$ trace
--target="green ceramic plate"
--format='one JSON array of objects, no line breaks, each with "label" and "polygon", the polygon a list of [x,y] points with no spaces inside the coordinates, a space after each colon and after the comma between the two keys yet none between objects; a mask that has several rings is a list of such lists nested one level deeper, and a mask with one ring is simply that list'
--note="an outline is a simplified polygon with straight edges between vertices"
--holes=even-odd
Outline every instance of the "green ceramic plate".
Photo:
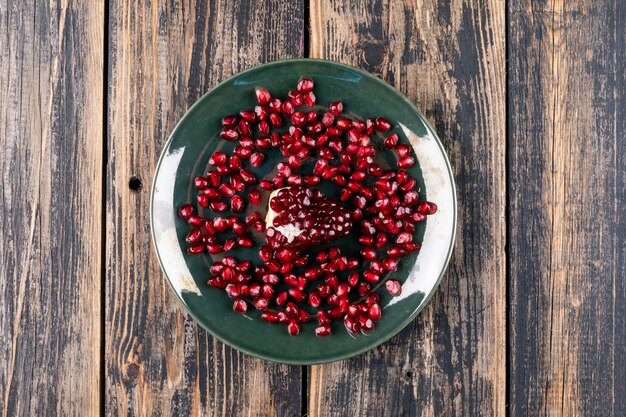
[{"label": "green ceramic plate", "polygon": [[[456,222],[456,201],[453,175],[443,147],[423,115],[400,93],[377,77],[358,69],[334,62],[308,59],[297,59],[269,63],[245,71],[221,83],[202,97],[182,118],[172,133],[159,160],[152,188],[151,203],[151,231],[157,254],[167,280],[187,311],[214,336],[238,350],[273,361],[294,364],[312,364],[338,360],[362,353],[386,341],[413,320],[433,294],[445,271],[453,246]],[[419,253],[403,258],[395,275],[403,284],[402,296],[392,298],[384,290],[380,291],[383,315],[374,332],[353,337],[335,324],[335,333],[328,337],[315,337],[314,332],[315,323],[306,323],[298,337],[290,337],[285,326],[268,324],[262,321],[259,312],[253,309],[242,315],[231,311],[232,302],[222,291],[207,287],[208,269],[212,261],[208,255],[187,256],[184,238],[189,229],[177,216],[177,207],[188,202],[194,202],[193,178],[206,172],[209,155],[217,149],[231,150],[235,144],[219,140],[220,119],[224,116],[255,105],[255,87],[262,86],[281,98],[303,76],[312,77],[316,82],[315,91],[320,106],[327,106],[333,99],[344,102],[344,110],[354,117],[384,116],[392,122],[402,142],[413,145],[419,163],[409,170],[418,181],[421,197],[438,204],[438,212],[420,224],[415,236],[423,245]],[[279,159],[277,154],[254,172],[260,177],[270,176]],[[355,253],[357,235],[351,235],[335,243],[349,253]],[[239,250],[233,255],[240,259],[257,260],[257,248]],[[379,151],[386,163],[395,165],[393,155],[381,146]],[[323,189],[328,195],[337,197],[337,190]]]}]

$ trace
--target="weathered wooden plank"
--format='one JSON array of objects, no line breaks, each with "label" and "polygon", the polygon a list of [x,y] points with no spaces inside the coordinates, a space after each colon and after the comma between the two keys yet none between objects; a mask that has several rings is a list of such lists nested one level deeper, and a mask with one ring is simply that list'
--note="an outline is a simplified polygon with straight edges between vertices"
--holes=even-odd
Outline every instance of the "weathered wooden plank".
[{"label": "weathered wooden plank", "polygon": [[509,130],[511,271],[510,351],[510,407],[512,416],[626,416],[626,249],[626,211],[624,207],[626,171],[626,77],[626,3],[618,1],[538,1],[512,0],[509,4],[510,26]]},{"label": "weathered wooden plank", "polygon": [[79,2],[50,1],[45,2],[0,0],[0,195],[0,416],[98,415],[100,407],[100,329],[103,113],[104,1]]},{"label": "weathered wooden plank", "polygon": [[458,416],[505,415],[505,290],[506,286],[505,267],[505,38],[504,3],[496,0],[421,2],[314,0],[311,6],[311,55],[348,62],[377,74],[402,91],[425,112],[436,128],[449,154],[456,176],[460,209],[457,244],[448,273],[429,307],[406,329],[383,346],[355,359],[311,368],[309,385],[309,412],[311,416],[365,415],[408,416],[454,415]]},{"label": "weathered wooden plank", "polygon": [[[110,0],[110,19],[109,160],[107,207],[106,408],[106,415],[132,416],[137,415],[170,416],[299,415],[301,406],[301,368],[273,364],[238,353],[212,338],[183,312],[163,278],[151,246],[149,232],[149,184],[160,151],[170,132],[187,108],[209,88],[234,73],[264,61],[299,56],[303,53],[304,2],[273,0],[264,2],[194,1],[150,1]],[[143,180],[144,188],[135,192],[129,188],[129,178],[136,176]]]}]

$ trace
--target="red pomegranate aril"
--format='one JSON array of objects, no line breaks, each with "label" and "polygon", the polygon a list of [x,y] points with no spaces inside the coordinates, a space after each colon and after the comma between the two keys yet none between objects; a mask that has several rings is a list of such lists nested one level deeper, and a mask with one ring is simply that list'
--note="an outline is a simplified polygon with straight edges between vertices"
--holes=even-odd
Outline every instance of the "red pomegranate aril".
[{"label": "red pomegranate aril", "polygon": [[289,335],[294,336],[298,335],[300,331],[300,327],[296,320],[292,319],[291,319],[287,327]]},{"label": "red pomegranate aril", "polygon": [[275,291],[272,285],[268,284],[264,284],[261,286],[257,283],[251,284],[251,292],[252,290],[252,286],[254,285],[258,285],[259,287],[259,293],[256,295],[261,295],[266,298],[269,299],[273,298]]},{"label": "red pomegranate aril", "polygon": [[245,205],[243,198],[238,195],[234,195],[232,198],[231,203],[232,212],[237,213],[242,212]]},{"label": "red pomegranate aril", "polygon": [[297,321],[300,323],[305,323],[309,321],[310,319],[310,315],[306,310],[302,309],[301,309],[297,317]]},{"label": "red pomegranate aril", "polygon": [[263,189],[268,190],[272,190],[274,187],[272,182],[267,180],[260,180],[259,182],[259,186]]},{"label": "red pomegranate aril", "polygon": [[418,202],[418,193],[415,191],[408,191],[404,196],[404,203],[413,206]]},{"label": "red pomegranate aril", "polygon": [[377,164],[373,163],[367,168],[368,174],[369,174],[376,177],[381,175],[382,173],[382,168],[380,168]]},{"label": "red pomegranate aril", "polygon": [[333,275],[328,275],[325,280],[325,284],[329,286],[330,288],[334,290],[335,289],[338,287],[338,279],[336,275],[332,274]]},{"label": "red pomegranate aril", "polygon": [[310,133],[320,133],[323,131],[324,127],[324,125],[320,122],[319,121],[308,125],[307,127],[307,131]]},{"label": "red pomegranate aril", "polygon": [[288,165],[281,162],[277,166],[278,173],[282,176],[286,178],[290,176],[291,174],[291,169]]},{"label": "red pomegranate aril", "polygon": [[225,202],[211,201],[209,205],[211,210],[215,212],[220,213],[225,211],[229,208]]},{"label": "red pomegranate aril", "polygon": [[329,255],[329,259],[335,259],[341,256],[341,250],[337,247],[330,247],[328,251]]},{"label": "red pomegranate aril", "polygon": [[307,297],[305,293],[297,288],[290,288],[288,291],[291,298],[298,302],[303,302]]},{"label": "red pomegranate aril", "polygon": [[333,159],[334,157],[334,155],[331,149],[329,148],[323,147],[318,150],[318,156],[323,159],[328,160]]},{"label": "red pomegranate aril", "polygon": [[358,318],[358,322],[361,328],[361,331],[366,332],[370,332],[375,329],[375,324],[373,320],[367,316],[361,315]]},{"label": "red pomegranate aril", "polygon": [[264,154],[260,152],[255,152],[250,155],[250,164],[255,167],[256,167],[260,166],[263,162],[265,158]]},{"label": "red pomegranate aril", "polygon": [[265,284],[269,284],[273,285],[277,284],[280,280],[279,276],[273,273],[267,273],[263,275],[261,279]]},{"label": "red pomegranate aril", "polygon": [[391,123],[384,118],[383,117],[379,117],[375,119],[375,125],[376,129],[382,132],[390,131],[391,127]]},{"label": "red pomegranate aril", "polygon": [[360,277],[358,273],[356,272],[352,272],[348,277],[348,278],[347,282],[350,287],[354,287],[355,286],[359,283]]},{"label": "red pomegranate aril", "polygon": [[220,289],[224,289],[225,285],[226,285],[222,278],[218,276],[212,276],[208,281],[208,285],[212,286],[212,287]]},{"label": "red pomegranate aril", "polygon": [[402,157],[398,162],[398,167],[403,168],[408,168],[414,165],[415,164],[415,160],[413,157],[409,156],[404,156],[406,157]]},{"label": "red pomegranate aril", "polygon": [[285,324],[289,323],[290,319],[290,318],[285,311],[279,311],[277,315],[280,324]]},{"label": "red pomegranate aril", "polygon": [[[241,111],[240,112],[240,117],[245,121],[249,123],[252,123],[256,121],[256,114],[254,110],[243,110]],[[259,104],[263,104],[265,103],[261,103]]]},{"label": "red pomegranate aril", "polygon": [[327,261],[328,259],[328,252],[324,250],[320,250],[317,254],[316,256],[316,260],[321,263],[323,263]]},{"label": "red pomegranate aril", "polygon": [[245,237],[240,237],[237,242],[238,242],[238,245],[245,248],[250,248],[254,246],[254,241],[253,243],[252,239]]},{"label": "red pomegranate aril", "polygon": [[238,284],[234,284],[230,283],[231,284],[226,285],[225,290],[226,293],[229,298],[236,298],[240,296],[241,292],[240,287]]},{"label": "red pomegranate aril", "polygon": [[369,318],[373,320],[373,321],[377,321],[381,318],[382,314],[382,311],[380,307],[377,303],[376,303],[369,305],[367,315],[368,313]]},{"label": "red pomegranate aril", "polygon": [[190,215],[187,220],[187,221],[191,226],[198,227],[204,224],[205,220],[201,217],[196,215]]},{"label": "red pomegranate aril", "polygon": [[361,249],[360,253],[363,258],[367,260],[371,260],[375,258],[376,257],[376,253],[374,249],[370,247],[363,247],[365,248]]},{"label": "red pomegranate aril", "polygon": [[224,252],[227,252],[237,247],[237,243],[236,239],[232,238],[228,238],[224,243],[223,248]]},{"label": "red pomegranate aril", "polygon": [[318,176],[314,175],[308,175],[303,177],[303,181],[305,185],[310,186],[318,185],[321,181],[321,180]]},{"label": "red pomegranate aril", "polygon": [[314,111],[310,111],[306,113],[306,119],[309,124],[317,121],[318,116],[316,112]]},{"label": "red pomegranate aril", "polygon": [[239,133],[235,130],[231,128],[224,128],[220,133],[220,137],[225,140],[229,141],[233,141],[237,139],[239,137]]},{"label": "red pomegranate aril", "polygon": [[235,312],[244,313],[247,311],[247,304],[245,300],[241,298],[236,298],[233,304],[233,309]]},{"label": "red pomegranate aril", "polygon": [[405,251],[410,252],[418,251],[421,247],[420,243],[410,242],[404,245],[403,248]]},{"label": "red pomegranate aril", "polygon": [[297,90],[302,93],[307,93],[313,90],[314,86],[314,82],[312,79],[308,78],[303,78],[301,79],[300,79],[297,85]]},{"label": "red pomegranate aril", "polygon": [[254,299],[253,303],[256,309],[262,311],[267,309],[269,305],[269,300],[266,298],[262,297],[258,297]]},{"label": "red pomegranate aril", "polygon": [[286,303],[289,296],[288,292],[287,291],[283,291],[279,293],[276,298],[276,303],[278,306],[282,306]]},{"label": "red pomegranate aril", "polygon": [[249,194],[249,200],[251,204],[256,205],[258,206],[260,203],[260,199],[261,199],[260,195],[260,191],[256,188],[252,190],[251,190]]},{"label": "red pomegranate aril", "polygon": [[272,311],[264,311],[261,316],[261,318],[265,321],[269,323],[278,323],[279,319],[278,318],[278,314]]},{"label": "red pomegranate aril", "polygon": [[281,127],[283,123],[282,118],[276,113],[270,113],[269,117],[269,121],[273,128]]},{"label": "red pomegranate aril", "polygon": [[402,158],[406,156],[410,155],[411,149],[412,148],[408,145],[404,144],[401,144],[396,146],[396,151],[399,157]]},{"label": "red pomegranate aril", "polygon": [[360,327],[358,323],[354,318],[347,315],[346,315],[344,319],[344,324],[347,330],[352,333],[357,333],[360,329]]},{"label": "red pomegranate aril", "polygon": [[359,282],[357,289],[359,296],[363,297],[367,295],[369,293],[370,289],[370,284],[366,282]]},{"label": "red pomegranate aril", "polygon": [[322,118],[322,123],[325,127],[329,127],[333,125],[335,118],[335,116],[330,112],[325,112]]},{"label": "red pomegranate aril", "polygon": [[308,298],[308,304],[313,307],[316,308],[320,306],[321,302],[321,298],[319,292],[315,290],[314,290],[309,293]]},{"label": "red pomegranate aril", "polygon": [[240,133],[244,136],[248,136],[252,134],[252,129],[249,123],[244,120],[240,120],[238,124],[238,128]]},{"label": "red pomegranate aril", "polygon": [[233,127],[237,124],[238,120],[237,116],[235,115],[230,115],[222,118],[221,122],[224,127],[232,128]]},{"label": "red pomegranate aril", "polygon": [[383,265],[386,270],[389,271],[397,271],[398,269],[398,260],[394,258],[388,257],[390,258],[385,258],[383,261]]},{"label": "red pomegranate aril", "polygon": [[223,247],[221,244],[217,243],[212,243],[207,245],[207,249],[210,254],[218,254],[223,252]]},{"label": "red pomegranate aril", "polygon": [[316,98],[313,92],[312,91],[304,94],[303,95],[303,99],[305,105],[306,103],[306,106],[311,107],[315,104],[316,100]]},{"label": "red pomegranate aril", "polygon": [[322,273],[321,269],[317,266],[314,266],[307,269],[304,274],[307,280],[313,280],[318,278]]},{"label": "red pomegranate aril", "polygon": [[225,267],[224,267],[223,263],[219,262],[216,262],[212,264],[210,268],[210,272],[213,274],[221,274]]},{"label": "red pomegranate aril", "polygon": [[375,246],[375,247],[380,249],[381,248],[388,242],[388,238],[386,234],[384,233],[378,233],[376,237]]},{"label": "red pomegranate aril", "polygon": [[299,309],[297,305],[296,304],[292,302],[288,302],[286,305],[286,309],[285,310],[286,314],[290,317],[297,317],[299,313]]},{"label": "red pomegranate aril", "polygon": [[203,207],[207,207],[209,204],[210,203],[209,198],[207,195],[203,194],[198,194],[197,197],[197,201],[199,205]]},{"label": "red pomegranate aril", "polygon": [[352,124],[350,120],[346,118],[339,118],[336,122],[336,127],[340,129],[341,130],[345,131],[349,129],[351,129]]},{"label": "red pomegranate aril", "polygon": [[227,162],[228,158],[226,154],[222,152],[214,152],[209,159],[209,164],[214,166],[218,166],[223,165]]},{"label": "red pomegranate aril", "polygon": [[287,117],[291,116],[294,112],[294,107],[291,101],[286,101],[282,103],[281,108],[281,112]]},{"label": "red pomegranate aril", "polygon": [[399,281],[398,281],[394,279],[389,279],[385,284],[387,291],[387,292],[393,296],[397,296],[401,295],[402,291],[402,286]]},{"label": "red pomegranate aril", "polygon": [[267,262],[273,257],[273,252],[270,246],[268,245],[264,245],[260,247],[259,252],[259,257],[262,261]]},{"label": "red pomegranate aril", "polygon": [[384,141],[384,146],[389,149],[392,149],[397,146],[399,139],[397,134],[393,133],[392,132]]},{"label": "red pomegranate aril", "polygon": [[275,112],[279,112],[282,104],[282,102],[281,100],[277,98],[273,98],[268,104],[270,111]]},{"label": "red pomegranate aril", "polygon": [[349,200],[352,196],[353,194],[350,190],[346,189],[341,190],[340,199],[343,202],[345,202]]},{"label": "red pomegranate aril", "polygon": [[302,176],[298,174],[293,174],[295,175],[290,175],[287,179],[287,185],[292,186],[299,186],[303,184]]},{"label": "red pomegranate aril", "polygon": [[317,288],[320,294],[320,297],[325,298],[326,298],[331,294],[332,290],[329,285],[325,284],[319,284]]},{"label": "red pomegranate aril", "polygon": [[346,283],[342,283],[338,285],[336,292],[337,295],[341,297],[342,296],[347,295],[350,291],[350,286]]},{"label": "red pomegranate aril", "polygon": [[344,314],[338,307],[331,308],[333,309],[328,310],[328,316],[332,319],[336,320],[341,318]]},{"label": "red pomegranate aril", "polygon": [[257,101],[261,104],[266,104],[270,102],[271,100],[271,96],[268,90],[262,88],[258,88],[256,89],[256,93]]},{"label": "red pomegranate aril", "polygon": [[399,258],[405,255],[406,251],[402,248],[398,246],[393,246],[387,250],[387,254],[391,257],[395,258]]},{"label": "red pomegranate aril", "polygon": [[302,104],[302,93],[299,91],[294,90],[290,90],[288,93],[288,97],[293,105],[296,106],[301,106]]},{"label": "red pomegranate aril", "polygon": [[301,291],[305,291],[307,283],[307,279],[303,276],[300,275],[299,277],[298,275],[297,286],[296,288]]},{"label": "red pomegranate aril", "polygon": [[320,326],[315,329],[315,334],[320,337],[327,336],[331,334],[331,330],[330,326]]},{"label": "red pomegranate aril", "polygon": [[369,165],[373,163],[373,160],[371,156],[363,156],[357,158],[356,165],[359,169],[365,169],[370,166]]},{"label": "red pomegranate aril", "polygon": [[227,175],[230,171],[230,170],[227,165],[219,165],[221,166],[217,166],[215,171],[219,176],[223,176]]},{"label": "red pomegranate aril", "polygon": [[303,255],[297,258],[294,264],[297,267],[303,267],[307,265],[309,260],[309,255],[307,254],[308,255]]},{"label": "red pomegranate aril", "polygon": [[195,187],[199,190],[203,190],[210,186],[209,179],[204,177],[199,176],[194,179],[194,183]]},{"label": "red pomegranate aril", "polygon": [[187,253],[191,255],[195,255],[203,253],[205,248],[204,245],[200,244],[201,245],[196,245],[188,247],[187,249]]},{"label": "red pomegranate aril", "polygon": [[369,283],[376,283],[380,280],[380,276],[372,271],[370,270],[366,270],[363,274],[363,278]]},{"label": "red pomegranate aril", "polygon": [[182,206],[178,209],[178,214],[180,218],[187,221],[192,215],[194,210],[192,205],[190,204],[186,204]]},{"label": "red pomegranate aril", "polygon": [[347,180],[344,175],[338,174],[332,178],[332,182],[340,187],[342,187],[346,185],[348,181]]},{"label": "red pomegranate aril", "polygon": [[267,261],[267,267],[270,272],[275,273],[280,271],[281,267],[281,265],[279,261],[275,259],[271,259],[268,263]]},{"label": "red pomegranate aril", "polygon": [[338,117],[343,111],[343,103],[339,101],[333,101],[329,106],[329,111],[336,117]]}]

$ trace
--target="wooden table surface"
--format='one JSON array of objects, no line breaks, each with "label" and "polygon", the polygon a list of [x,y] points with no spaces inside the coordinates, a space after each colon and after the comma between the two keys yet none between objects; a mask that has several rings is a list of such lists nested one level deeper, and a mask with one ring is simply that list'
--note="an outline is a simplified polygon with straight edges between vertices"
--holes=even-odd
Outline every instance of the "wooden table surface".
[{"label": "wooden table surface", "polygon": [[[626,416],[626,2],[619,0],[267,0],[263,1],[191,0],[0,0],[0,163],[2,167],[0,229],[0,416]],[[404,93],[425,112],[443,141],[456,176],[460,209],[457,243],[449,269],[434,299],[415,321],[384,345],[356,358],[326,365],[305,367],[274,364],[242,354],[218,342],[183,312],[162,276],[149,238],[149,186],[161,148],[180,117],[206,90],[239,71],[264,62],[291,57],[327,58],[351,64],[376,74]]]}]

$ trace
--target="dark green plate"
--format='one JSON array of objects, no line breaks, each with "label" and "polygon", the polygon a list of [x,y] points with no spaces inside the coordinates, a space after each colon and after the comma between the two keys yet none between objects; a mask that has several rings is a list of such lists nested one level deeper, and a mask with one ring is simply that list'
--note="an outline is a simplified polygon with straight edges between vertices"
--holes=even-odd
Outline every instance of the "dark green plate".
[{"label": "dark green plate", "polygon": [[[410,101],[382,80],[359,69],[330,61],[299,59],[269,63],[247,70],[221,83],[202,97],[182,118],[172,133],[160,157],[152,188],[151,203],[151,231],[157,254],[168,282],[188,312],[214,336],[238,350],[273,361],[294,364],[312,364],[338,360],[362,353],[386,341],[413,320],[433,294],[446,269],[453,246],[456,222],[456,202],[453,176],[443,147],[424,117]],[[327,106],[333,99],[344,102],[344,111],[355,117],[383,116],[392,122],[402,142],[412,144],[419,162],[409,170],[418,181],[421,197],[438,204],[438,212],[421,223],[416,235],[423,245],[419,253],[403,258],[394,276],[403,283],[403,295],[393,298],[380,289],[383,316],[373,333],[352,337],[336,322],[334,335],[316,338],[313,331],[316,323],[306,323],[298,337],[288,336],[285,325],[273,325],[263,322],[258,311],[251,309],[243,315],[231,311],[232,301],[223,292],[206,286],[211,260],[209,255],[187,256],[184,238],[189,229],[177,216],[177,207],[188,202],[194,202],[193,178],[205,172],[209,155],[217,149],[232,150],[233,143],[219,140],[220,119],[224,116],[255,105],[255,87],[262,86],[278,97],[284,97],[303,75],[315,79],[315,92],[320,106]],[[357,250],[356,234],[335,243],[351,254]],[[279,158],[275,156],[254,172],[260,177],[270,175]],[[236,250],[233,255],[239,259],[257,260],[256,249]],[[388,164],[394,164],[394,156],[381,146],[379,152]],[[325,189],[330,196],[336,191]]]}]

